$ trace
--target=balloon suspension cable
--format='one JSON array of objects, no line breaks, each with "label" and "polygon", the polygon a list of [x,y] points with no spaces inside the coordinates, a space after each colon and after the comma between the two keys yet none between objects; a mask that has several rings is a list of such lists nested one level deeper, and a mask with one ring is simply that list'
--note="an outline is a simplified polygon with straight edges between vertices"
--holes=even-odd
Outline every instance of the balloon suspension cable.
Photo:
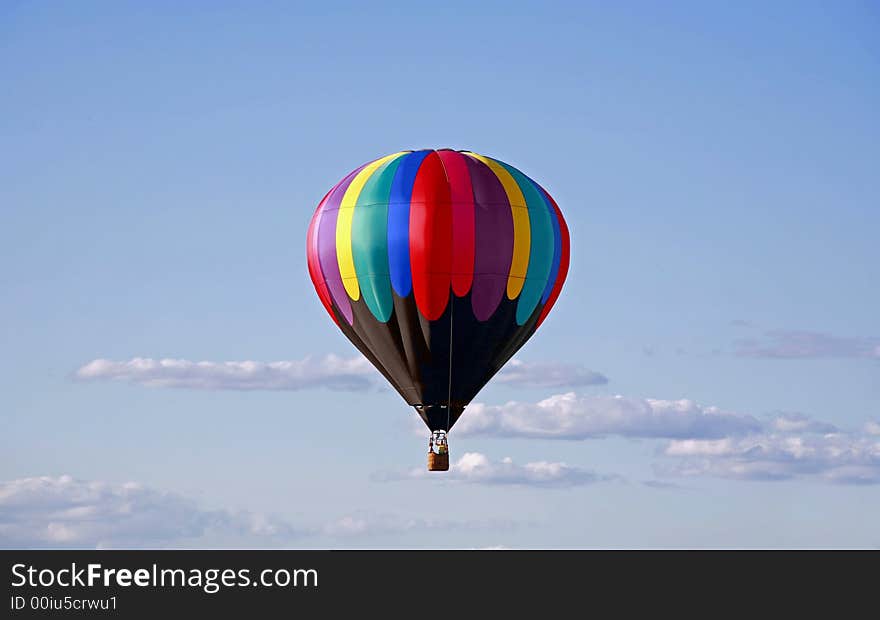
[{"label": "balloon suspension cable", "polygon": [[451,407],[452,376],[453,364],[453,342],[454,312],[455,294],[452,293],[450,301],[450,324],[449,329],[450,333],[449,340],[449,348],[448,383],[447,416],[446,432],[448,433],[450,427]]}]

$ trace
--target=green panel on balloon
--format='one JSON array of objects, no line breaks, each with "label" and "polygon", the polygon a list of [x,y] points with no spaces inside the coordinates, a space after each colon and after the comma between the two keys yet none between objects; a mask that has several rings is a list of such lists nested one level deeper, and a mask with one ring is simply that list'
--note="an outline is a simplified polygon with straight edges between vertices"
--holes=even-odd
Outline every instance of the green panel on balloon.
[{"label": "green panel on balloon", "polygon": [[530,231],[530,251],[525,283],[518,299],[516,318],[517,324],[524,324],[537,306],[543,294],[552,266],[554,250],[554,231],[549,211],[543,198],[535,186],[525,175],[515,168],[503,162],[499,162],[513,177],[523,194],[528,208]]},{"label": "green panel on balloon", "polygon": [[373,316],[381,322],[388,322],[393,309],[387,245],[388,200],[392,182],[401,158],[399,157],[378,168],[366,182],[358,198],[354,212],[352,227],[352,249],[356,273],[363,298]]}]

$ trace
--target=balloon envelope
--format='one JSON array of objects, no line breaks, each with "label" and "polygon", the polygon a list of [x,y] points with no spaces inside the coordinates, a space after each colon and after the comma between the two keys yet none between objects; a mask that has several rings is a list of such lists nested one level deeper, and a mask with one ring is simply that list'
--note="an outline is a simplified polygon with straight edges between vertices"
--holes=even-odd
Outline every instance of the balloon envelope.
[{"label": "balloon envelope", "polygon": [[511,165],[479,154],[444,149],[399,152],[370,162],[352,171],[326,194],[314,214],[306,237],[309,273],[323,306],[346,336],[416,410],[431,430],[449,430],[474,396],[533,334],[557,299],[567,273],[569,261],[569,235],[563,216],[553,198],[538,184]]}]

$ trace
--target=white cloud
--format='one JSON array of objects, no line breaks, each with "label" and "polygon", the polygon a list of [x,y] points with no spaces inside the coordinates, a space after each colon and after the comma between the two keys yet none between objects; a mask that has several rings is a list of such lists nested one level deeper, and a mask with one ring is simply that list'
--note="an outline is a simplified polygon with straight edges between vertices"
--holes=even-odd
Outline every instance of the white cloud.
[{"label": "white cloud", "polygon": [[866,434],[871,435],[880,435],[880,421],[869,420],[864,426],[864,430]]},{"label": "white cloud", "polygon": [[181,545],[208,537],[259,539],[296,536],[296,532],[287,524],[259,514],[201,509],[191,500],[175,494],[157,491],[135,483],[117,484],[81,481],[68,476],[24,478],[0,483],[0,547],[163,547]]},{"label": "white cloud", "polygon": [[[78,368],[73,374],[74,378],[85,381],[120,381],[152,387],[196,389],[201,390],[298,390],[322,387],[340,391],[361,391],[384,385],[384,380],[366,359],[360,356],[345,358],[333,355],[327,355],[321,358],[269,362],[249,361],[195,361],[168,358],[158,359],[136,357],[126,361],[96,359]],[[534,363],[511,360],[497,376],[495,382],[523,388],[599,385],[607,383],[607,378],[598,373],[579,366],[549,362]]]},{"label": "white cloud", "polygon": [[459,521],[453,520],[402,516],[385,514],[374,515],[362,514],[348,515],[328,523],[319,531],[326,536],[343,539],[406,534],[410,532],[419,532],[463,530],[508,530],[516,527],[517,523],[507,520],[469,520]]},{"label": "white cloud", "polygon": [[326,538],[342,540],[380,536],[393,537],[412,532],[456,530],[475,530],[498,531],[515,527],[520,524],[511,520],[456,520],[364,514],[349,515],[324,524],[295,526],[284,520],[257,513],[204,509],[190,499],[177,494],[155,490],[136,483],[117,484],[98,481],[81,481],[65,475],[58,477],[33,477],[0,482],[0,548],[140,548],[283,547],[295,543],[306,546],[326,545]]},{"label": "white cloud", "polygon": [[729,478],[764,480],[799,478],[812,478],[834,483],[871,484],[880,483],[880,440],[856,434],[834,433],[821,434],[807,433],[801,435],[760,433],[751,436],[710,440],[702,439],[672,440],[665,449],[664,454],[677,460],[672,465],[660,466],[661,473],[675,475],[705,475]]},{"label": "white cloud", "polygon": [[526,388],[543,388],[574,387],[594,385],[603,385],[608,383],[608,379],[600,373],[590,370],[579,365],[550,362],[526,362],[516,359],[511,359],[492,381],[497,383]]},{"label": "white cloud", "polygon": [[715,438],[758,431],[762,424],[752,416],[724,412],[715,407],[704,407],[690,400],[667,400],[596,396],[581,396],[571,392],[552,396],[536,403],[518,402],[514,401],[501,405],[471,404],[454,429],[456,436],[471,436],[475,435],[578,440],[611,435],[648,438]]},{"label": "white cloud", "polygon": [[[509,456],[499,461],[493,461],[483,454],[475,452],[468,452],[451,464],[449,472],[442,475],[444,480],[490,485],[514,485],[545,488],[557,488],[579,486],[615,479],[615,476],[603,476],[591,471],[561,462],[536,461],[518,465]],[[404,476],[394,475],[386,475],[381,479],[390,480],[437,477],[437,475],[420,468],[411,471]]]},{"label": "white cloud", "polygon": [[366,359],[359,356],[348,358],[328,355],[320,359],[306,358],[302,360],[270,362],[244,361],[216,362],[206,361],[196,362],[179,359],[166,359],[134,358],[128,361],[94,360],[75,370],[74,377],[80,380],[103,380],[124,381],[147,386],[209,390],[297,390],[320,387],[345,391],[367,390],[376,385],[379,374]]},{"label": "white cloud", "polygon": [[774,415],[770,419],[768,425],[772,430],[783,433],[835,433],[839,430],[835,425],[828,423],[816,420],[802,413],[790,412],[785,412]]}]

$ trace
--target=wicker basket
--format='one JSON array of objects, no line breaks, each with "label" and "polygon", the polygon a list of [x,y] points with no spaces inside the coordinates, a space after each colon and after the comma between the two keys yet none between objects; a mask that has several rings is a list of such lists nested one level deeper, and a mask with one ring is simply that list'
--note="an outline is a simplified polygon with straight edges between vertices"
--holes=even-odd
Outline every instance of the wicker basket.
[{"label": "wicker basket", "polygon": [[428,452],[428,471],[448,471],[449,467],[449,454],[438,454],[433,452]]}]

